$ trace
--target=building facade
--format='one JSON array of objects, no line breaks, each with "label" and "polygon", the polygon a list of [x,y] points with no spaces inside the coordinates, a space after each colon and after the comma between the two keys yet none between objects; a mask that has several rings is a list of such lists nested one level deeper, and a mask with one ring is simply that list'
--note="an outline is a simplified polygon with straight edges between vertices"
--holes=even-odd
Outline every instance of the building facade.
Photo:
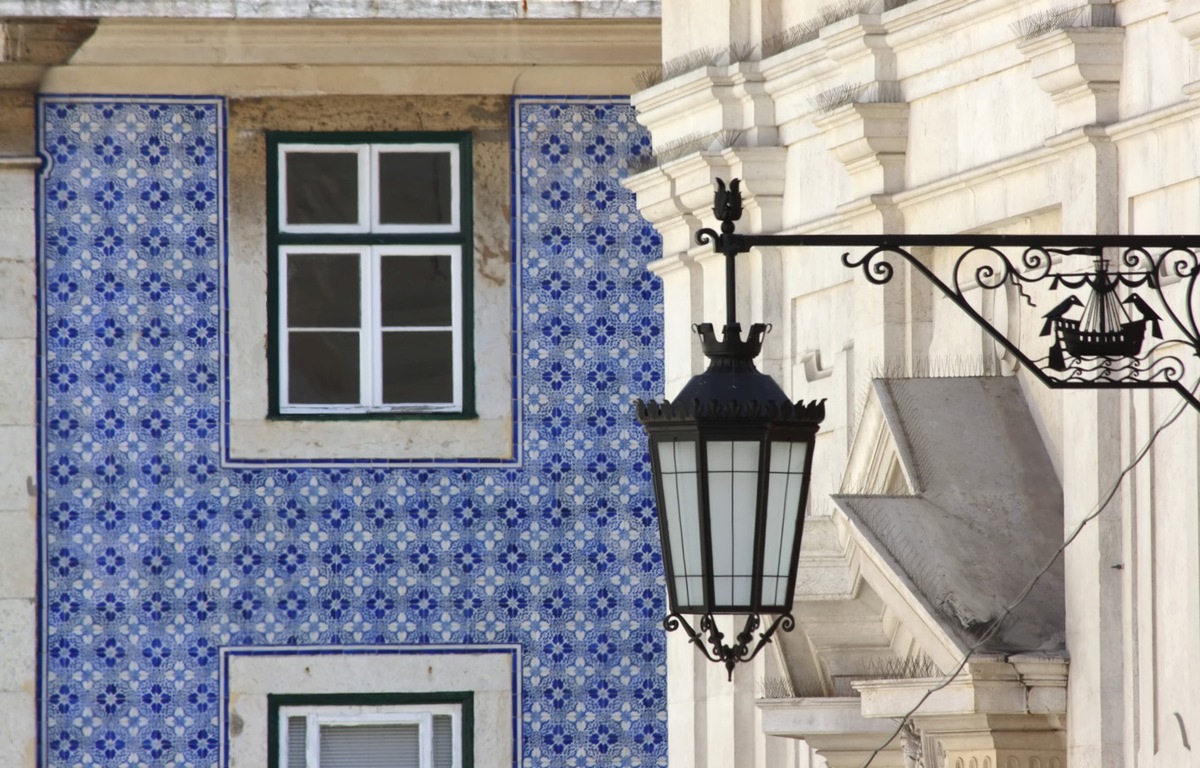
[{"label": "building facade", "polygon": [[[739,317],[772,324],[761,363],[795,399],[826,398],[829,415],[819,438],[795,611],[800,627],[732,686],[675,638],[668,644],[670,761],[674,766],[719,764],[873,766],[1174,766],[1195,764],[1197,631],[1196,416],[1178,392],[1049,390],[903,259],[884,286],[842,263],[843,248],[759,248],[739,258]],[[663,79],[633,97],[661,162],[626,182],[664,239],[664,258],[650,267],[663,279],[666,316],[721,322],[725,258],[693,240],[699,227],[717,227],[710,209],[714,179],[741,178],[746,207],[737,231],[758,234],[1193,234],[1200,230],[1195,122],[1197,5],[1189,0],[1089,2],[1078,7],[1039,1],[946,0],[864,3],[666,0],[663,4]],[[990,275],[1026,275],[1035,268],[1017,252],[1012,271],[980,257],[961,283],[964,302],[1009,337],[1037,343],[1051,307],[1019,292],[1017,278],[983,286]],[[699,346],[682,321],[665,326],[667,392],[675,392],[700,365]],[[961,250],[930,246],[913,255],[949,284]],[[1164,272],[1164,291],[1188,308],[1191,289]],[[1195,357],[1185,342],[1155,352]],[[871,756],[921,702],[891,745]],[[966,659],[961,675],[925,697]],[[1180,385],[1192,389],[1196,372],[1188,367]]]}]

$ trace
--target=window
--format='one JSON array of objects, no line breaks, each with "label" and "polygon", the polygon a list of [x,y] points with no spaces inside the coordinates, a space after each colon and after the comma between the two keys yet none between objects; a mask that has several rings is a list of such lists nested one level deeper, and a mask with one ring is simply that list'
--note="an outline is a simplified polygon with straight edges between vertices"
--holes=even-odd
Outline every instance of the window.
[{"label": "window", "polygon": [[270,195],[271,278],[274,306],[271,313],[272,413],[279,416],[382,414],[471,415],[473,400],[470,360],[470,146],[467,134],[270,134],[268,146]]},{"label": "window", "polygon": [[274,744],[269,761],[273,768],[465,768],[471,761],[470,739],[464,740],[464,733],[469,732],[472,706],[470,694],[428,694],[422,703],[386,703],[389,699],[410,700],[422,697],[410,695],[346,695],[292,695],[270,696],[268,706],[271,725],[269,736]]}]

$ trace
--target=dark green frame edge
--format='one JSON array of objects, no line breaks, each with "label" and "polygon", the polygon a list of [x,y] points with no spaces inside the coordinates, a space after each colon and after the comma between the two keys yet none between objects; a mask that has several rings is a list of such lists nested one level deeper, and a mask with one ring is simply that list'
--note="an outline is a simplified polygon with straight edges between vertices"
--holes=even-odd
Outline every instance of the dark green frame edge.
[{"label": "dark green frame edge", "polygon": [[268,694],[268,768],[279,768],[279,708],[287,706],[368,706],[446,704],[460,704],[462,711],[462,768],[474,768],[473,744],[474,740],[473,691],[450,692],[406,693],[329,693],[307,694]]},{"label": "dark green frame edge", "polygon": [[[268,419],[290,421],[357,421],[361,420],[416,421],[454,421],[475,419],[474,312],[473,162],[471,131],[300,132],[294,131],[266,131],[266,198],[267,213]],[[461,411],[450,413],[387,412],[320,414],[285,414],[280,412],[279,393],[280,370],[277,353],[279,342],[278,303],[279,273],[277,255],[280,246],[306,244],[317,245],[334,243],[359,245],[416,244],[457,244],[461,248],[462,302],[462,337],[463,405]],[[290,143],[328,144],[399,144],[420,142],[457,144],[460,152],[460,183],[461,228],[459,233],[420,235],[395,234],[333,235],[284,234],[279,232],[278,209],[278,145]]]}]

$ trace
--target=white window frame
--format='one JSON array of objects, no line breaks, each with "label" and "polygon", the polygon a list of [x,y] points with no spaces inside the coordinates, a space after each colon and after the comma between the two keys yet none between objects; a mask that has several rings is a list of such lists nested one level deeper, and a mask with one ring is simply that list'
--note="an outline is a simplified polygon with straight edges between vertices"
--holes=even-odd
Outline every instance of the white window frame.
[{"label": "white window frame", "polygon": [[[457,144],[429,142],[422,143],[368,144],[287,143],[278,145],[278,221],[281,232],[301,234],[363,234],[368,233],[399,234],[433,234],[458,233],[461,229],[460,149]],[[290,224],[287,218],[287,154],[294,153],[317,153],[356,154],[358,162],[358,218],[356,224]],[[380,221],[379,162],[380,154],[401,154],[405,153],[444,153],[449,155],[451,194],[450,206],[451,220],[448,224],[385,224]]]},{"label": "white window frame", "polygon": [[457,704],[422,704],[418,705],[309,705],[280,707],[278,712],[279,722],[279,768],[306,768],[288,765],[288,730],[290,718],[306,717],[306,756],[307,768],[320,768],[320,727],[325,726],[391,725],[414,724],[419,726],[421,768],[433,768],[433,735],[432,720],[434,715],[447,715],[451,717],[452,739],[452,768],[462,768],[462,706]]},{"label": "white window frame", "polygon": [[[463,409],[463,339],[462,250],[460,246],[449,244],[364,246],[348,245],[288,245],[279,247],[277,267],[279,276],[278,316],[279,340],[277,345],[279,380],[279,407],[282,414],[434,413],[456,413]],[[359,402],[352,404],[293,404],[290,400],[289,342],[291,330],[288,324],[287,259],[289,255],[306,253],[331,254],[357,254],[359,258],[360,296],[359,351]],[[452,331],[452,401],[447,403],[383,403],[382,333],[388,330],[421,331]],[[451,326],[382,326],[381,290],[381,257],[408,256],[448,256],[451,264]],[[301,332],[331,331],[350,332],[349,328],[304,328]]]},{"label": "white window frame", "polygon": [[[460,214],[461,204],[460,173],[460,152],[457,144],[430,143],[417,143],[395,144],[380,143],[370,145],[371,157],[370,167],[373,175],[370,184],[370,203],[371,231],[392,234],[457,233],[461,228]],[[379,168],[379,158],[380,154],[435,153],[444,153],[450,155],[450,170],[451,198],[450,203],[451,221],[447,224],[385,224],[380,222],[379,185],[374,171]]]},{"label": "white window frame", "polygon": [[[364,234],[370,232],[371,211],[377,201],[371,194],[372,163],[371,146],[366,144],[289,144],[279,144],[278,169],[278,221],[281,232],[304,234]],[[287,154],[292,153],[317,153],[356,154],[358,163],[358,218],[356,224],[289,224],[287,217]]]}]

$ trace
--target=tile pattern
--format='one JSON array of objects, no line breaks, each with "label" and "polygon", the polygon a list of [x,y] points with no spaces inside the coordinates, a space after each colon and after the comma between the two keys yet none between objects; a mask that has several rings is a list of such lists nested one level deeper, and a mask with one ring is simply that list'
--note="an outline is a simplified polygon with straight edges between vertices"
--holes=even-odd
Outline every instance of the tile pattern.
[{"label": "tile pattern", "polygon": [[215,766],[219,760],[218,649],[228,646],[314,644],[520,643],[525,766],[663,765],[666,759],[665,671],[662,576],[646,459],[629,401],[661,392],[661,298],[644,264],[658,254],[659,240],[618,183],[628,158],[649,148],[627,102],[527,99],[514,105],[515,210],[520,231],[523,468],[222,468],[220,458],[224,121],[220,99],[45,97],[40,104],[41,146],[48,159],[41,181],[41,298],[42,582],[41,748],[43,765]]}]

